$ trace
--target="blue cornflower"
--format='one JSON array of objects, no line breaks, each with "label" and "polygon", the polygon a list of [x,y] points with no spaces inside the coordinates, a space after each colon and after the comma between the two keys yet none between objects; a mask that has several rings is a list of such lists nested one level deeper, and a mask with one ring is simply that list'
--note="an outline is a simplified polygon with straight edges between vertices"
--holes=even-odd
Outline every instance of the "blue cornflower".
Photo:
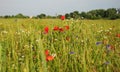
[{"label": "blue cornflower", "polygon": [[104,65],[106,65],[111,64],[109,62],[105,62]]},{"label": "blue cornflower", "polygon": [[74,54],[74,52],[70,52],[69,54]]},{"label": "blue cornflower", "polygon": [[110,50],[111,45],[107,44],[109,45],[106,45],[107,50]]},{"label": "blue cornflower", "polygon": [[102,42],[96,42],[96,45],[102,44]]}]

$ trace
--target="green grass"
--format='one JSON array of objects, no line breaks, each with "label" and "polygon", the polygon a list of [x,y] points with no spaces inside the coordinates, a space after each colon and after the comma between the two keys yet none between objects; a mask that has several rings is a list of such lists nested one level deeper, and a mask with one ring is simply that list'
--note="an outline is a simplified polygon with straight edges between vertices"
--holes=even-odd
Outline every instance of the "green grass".
[{"label": "green grass", "polygon": [[[120,72],[120,38],[116,37],[116,34],[120,34],[120,20],[67,20],[63,21],[56,19],[5,19],[0,19],[0,72]],[[46,61],[44,52],[47,48],[50,52],[50,54],[56,54],[56,57],[51,61]],[[65,27],[63,26],[70,25],[70,29],[63,32],[61,32],[53,31],[54,26]],[[45,27],[48,26],[49,30],[48,34],[44,34],[44,27]],[[108,50],[105,45],[109,45],[113,46],[113,49]],[[102,44],[96,45],[96,42],[102,42]],[[67,41],[66,38],[70,38]],[[70,52],[74,52],[71,55]]]}]

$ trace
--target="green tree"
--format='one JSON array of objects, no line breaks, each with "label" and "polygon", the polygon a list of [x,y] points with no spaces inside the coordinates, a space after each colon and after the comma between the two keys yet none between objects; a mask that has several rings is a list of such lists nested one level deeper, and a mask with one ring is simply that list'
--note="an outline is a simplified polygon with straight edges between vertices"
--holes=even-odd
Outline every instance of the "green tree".
[{"label": "green tree", "polygon": [[86,12],[82,12],[81,11],[80,16],[83,20],[84,17],[85,19],[87,15]]},{"label": "green tree", "polygon": [[66,14],[67,17],[76,19],[80,18],[80,16],[79,11],[75,11],[73,12],[69,13],[71,14]]},{"label": "green tree", "polygon": [[117,18],[120,18],[120,8],[118,8],[117,11]]},{"label": "green tree", "polygon": [[37,15],[37,18],[42,18],[40,19],[46,18],[46,14],[45,14],[41,13],[43,14]]},{"label": "green tree", "polygon": [[88,15],[90,19],[98,19],[106,17],[105,16],[105,10],[101,9],[95,9],[97,10],[92,10],[88,12]]},{"label": "green tree", "polygon": [[97,16],[101,16],[99,17],[103,18],[105,17],[105,10],[103,9],[99,9],[95,11],[97,11]]},{"label": "green tree", "polygon": [[110,19],[116,19],[117,17],[116,13],[117,15],[117,10],[114,8],[110,8],[106,10],[105,17],[109,18]]},{"label": "green tree", "polygon": [[10,16],[9,15],[5,15],[4,18],[10,18]]},{"label": "green tree", "polygon": [[80,18],[79,11],[74,11],[73,14],[75,19],[76,19]]},{"label": "green tree", "polygon": [[74,13],[72,11],[70,14],[70,18],[74,18]]},{"label": "green tree", "polygon": [[16,15],[15,14],[15,18],[24,18],[26,17],[22,14],[20,13]]},{"label": "green tree", "polygon": [[66,19],[70,19],[70,14],[66,13],[65,16]]}]

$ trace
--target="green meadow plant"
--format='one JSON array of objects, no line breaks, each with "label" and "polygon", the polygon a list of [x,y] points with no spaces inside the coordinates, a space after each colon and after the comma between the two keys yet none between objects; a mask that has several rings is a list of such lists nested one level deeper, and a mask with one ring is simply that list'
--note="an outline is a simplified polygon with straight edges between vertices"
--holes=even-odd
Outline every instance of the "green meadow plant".
[{"label": "green meadow plant", "polygon": [[0,19],[0,72],[119,72],[120,70],[120,20],[69,20],[49,19]]}]

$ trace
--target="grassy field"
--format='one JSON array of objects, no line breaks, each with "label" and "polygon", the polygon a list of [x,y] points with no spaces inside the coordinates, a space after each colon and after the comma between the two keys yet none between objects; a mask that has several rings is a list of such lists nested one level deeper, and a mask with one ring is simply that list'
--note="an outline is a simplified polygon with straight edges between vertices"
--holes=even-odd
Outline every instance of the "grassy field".
[{"label": "grassy field", "polygon": [[[120,20],[64,20],[64,21],[56,19],[0,19],[0,72],[120,72]],[[49,54],[46,55],[46,51],[49,51]],[[48,55],[52,57],[48,58]]]}]

